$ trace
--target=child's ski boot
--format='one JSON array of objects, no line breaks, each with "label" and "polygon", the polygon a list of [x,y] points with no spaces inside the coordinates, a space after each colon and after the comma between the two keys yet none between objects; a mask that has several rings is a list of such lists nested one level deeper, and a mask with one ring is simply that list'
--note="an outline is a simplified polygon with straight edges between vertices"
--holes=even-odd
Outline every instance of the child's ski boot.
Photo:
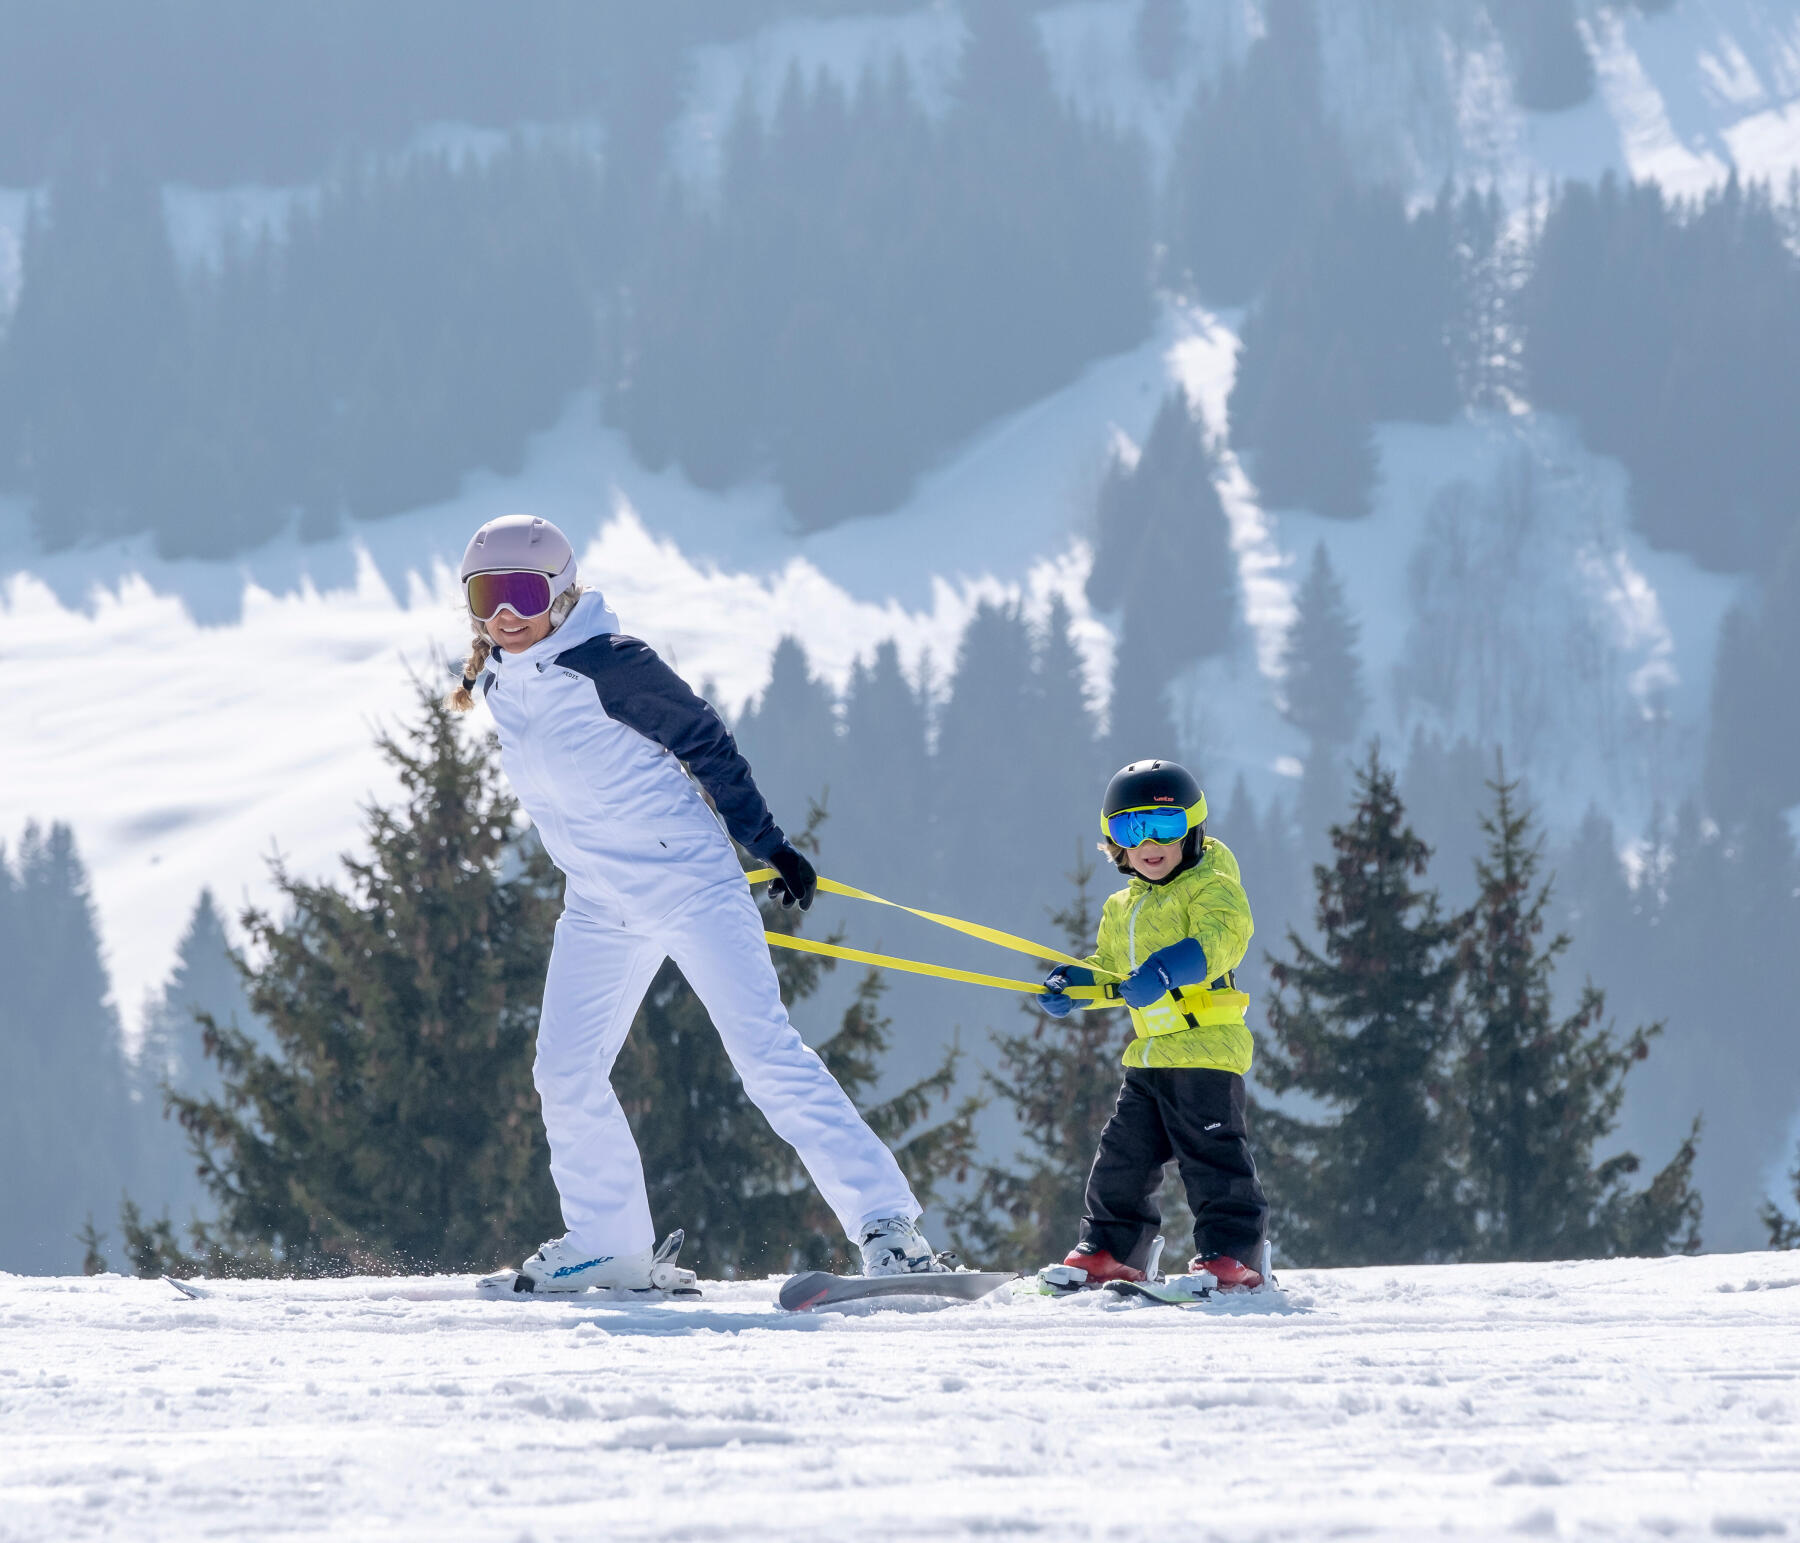
[{"label": "child's ski boot", "polygon": [[1118,1260],[1107,1251],[1089,1242],[1080,1243],[1059,1265],[1047,1266],[1038,1272],[1039,1287],[1048,1294],[1060,1294],[1103,1287],[1112,1282],[1137,1283],[1155,1279],[1164,1241],[1160,1236],[1154,1240],[1147,1269],[1142,1270]]}]

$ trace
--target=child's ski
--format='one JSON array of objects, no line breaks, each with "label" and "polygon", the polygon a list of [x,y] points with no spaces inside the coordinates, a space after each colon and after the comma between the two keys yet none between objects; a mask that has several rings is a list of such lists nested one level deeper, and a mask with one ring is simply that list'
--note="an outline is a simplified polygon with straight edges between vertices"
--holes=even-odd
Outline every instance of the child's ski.
[{"label": "child's ski", "polygon": [[1015,1280],[1014,1273],[958,1270],[921,1272],[878,1276],[841,1276],[822,1271],[803,1272],[788,1279],[779,1290],[777,1304],[788,1311],[805,1311],[829,1306],[894,1297],[933,1297],[964,1301],[977,1300]]}]

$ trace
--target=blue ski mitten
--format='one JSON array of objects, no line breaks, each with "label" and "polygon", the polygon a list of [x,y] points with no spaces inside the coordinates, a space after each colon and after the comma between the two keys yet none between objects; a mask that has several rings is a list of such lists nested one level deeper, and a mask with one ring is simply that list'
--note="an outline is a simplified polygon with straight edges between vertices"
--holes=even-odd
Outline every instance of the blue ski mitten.
[{"label": "blue ski mitten", "polygon": [[1046,991],[1035,998],[1040,1008],[1051,1016],[1059,1019],[1074,1011],[1079,1004],[1065,993],[1069,985],[1094,985],[1095,978],[1092,970],[1084,967],[1065,965],[1052,970],[1045,978]]},{"label": "blue ski mitten", "polygon": [[1198,940],[1190,937],[1152,953],[1120,984],[1120,994],[1129,1006],[1142,1009],[1178,987],[1205,983],[1210,977],[1205,950]]}]

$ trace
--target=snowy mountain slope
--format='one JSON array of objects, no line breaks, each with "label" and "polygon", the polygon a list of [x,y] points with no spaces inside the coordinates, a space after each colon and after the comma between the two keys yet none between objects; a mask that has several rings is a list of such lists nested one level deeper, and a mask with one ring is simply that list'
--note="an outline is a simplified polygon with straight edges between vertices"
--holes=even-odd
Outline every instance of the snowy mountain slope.
[{"label": "snowy mountain slope", "polygon": [[747,96],[766,120],[771,120],[792,72],[809,87],[822,76],[850,95],[872,71],[879,77],[899,63],[906,69],[922,107],[934,114],[944,111],[955,81],[967,29],[959,10],[939,0],[908,13],[778,20],[738,43],[704,45],[692,51],[684,110],[669,132],[669,151],[673,170],[695,189],[711,190],[717,183],[725,139],[733,116]]},{"label": "snowy mountain slope", "polygon": [[[1786,0],[1684,0],[1666,12],[1646,16],[1630,3],[1595,3],[1582,26],[1596,64],[1597,90],[1592,100],[1562,114],[1530,114],[1514,106],[1506,58],[1491,24],[1476,0],[1440,0],[1429,7],[1432,26],[1420,26],[1420,8],[1366,0],[1337,0],[1319,9],[1325,95],[1354,159],[1365,176],[1395,181],[1426,197],[1447,178],[1496,186],[1515,203],[1560,178],[1596,178],[1606,172],[1660,180],[1673,192],[1691,196],[1723,181],[1731,170],[1783,186],[1800,164],[1800,11]],[[1141,133],[1159,170],[1167,167],[1185,106],[1195,85],[1238,59],[1261,29],[1260,7],[1245,0],[1188,0],[1190,51],[1171,83],[1148,80],[1131,42],[1138,0],[1079,0],[1045,11],[1039,22],[1059,87],[1079,108]]]},{"label": "snowy mountain slope", "polygon": [[584,400],[537,443],[519,479],[476,478],[459,499],[309,546],[286,538],[232,562],[158,561],[139,542],[53,554],[33,554],[20,508],[0,506],[0,605],[9,623],[0,647],[22,745],[0,763],[0,804],[17,818],[70,821],[91,869],[118,1000],[130,1022],[145,991],[161,981],[197,889],[211,883],[228,907],[271,899],[266,857],[277,846],[300,874],[324,875],[357,839],[365,800],[392,797],[393,785],[370,745],[371,730],[408,710],[407,670],[431,671],[433,650],[460,660],[468,642],[453,575],[469,533],[485,519],[524,508],[557,521],[583,546],[582,573],[605,589],[624,620],[734,712],[765,683],[770,653],[784,633],[800,635],[817,667],[841,686],[857,656],[894,637],[914,667],[928,650],[944,665],[965,620],[982,598],[1022,597],[1039,614],[1054,592],[1071,601],[1099,689],[1110,660],[1110,634],[1086,614],[1081,529],[1115,432],[1142,436],[1166,388],[1176,320],[1134,353],[1099,363],[1062,393],[992,427],[895,513],[796,539],[772,490],[754,486],[724,497],[698,492],[679,475],[646,473]]},{"label": "snowy mountain slope", "polygon": [[711,1283],[705,1301],[682,1305],[497,1304],[468,1299],[467,1278],[218,1284],[209,1300],[185,1302],[160,1281],[0,1278],[0,1540],[285,1535],[342,1539],[809,1539],[846,1536],[1049,1537],[1156,1534],[1171,1526],[1196,1539],[1312,1540],[1353,1534],[1391,1539],[1791,1537],[1800,1513],[1796,1380],[1800,1367],[1800,1270],[1791,1254],[1560,1265],[1296,1272],[1284,1279],[1289,1304],[1235,1302],[1210,1312],[1033,1298],[918,1312],[777,1314],[771,1282]]},{"label": "snowy mountain slope", "polygon": [[[23,816],[70,821],[90,864],[118,997],[128,1016],[164,973],[194,894],[210,882],[231,906],[270,898],[266,857],[277,846],[300,874],[322,875],[357,841],[362,803],[393,788],[370,745],[371,727],[407,710],[407,672],[465,647],[452,574],[469,530],[496,514],[527,508],[559,522],[583,544],[583,573],[604,588],[624,619],[735,712],[762,686],[775,642],[792,631],[827,678],[842,686],[855,658],[892,636],[913,668],[930,652],[942,669],[977,601],[1018,595],[1038,615],[1054,593],[1070,602],[1097,695],[1108,677],[1112,636],[1082,596],[1093,493],[1115,445],[1141,440],[1164,393],[1179,381],[1220,437],[1220,479],[1235,534],[1248,629],[1236,655],[1203,664],[1184,708],[1215,783],[1243,775],[1265,801],[1297,775],[1305,743],[1277,712],[1279,655],[1298,571],[1316,540],[1326,541],[1364,625],[1363,658],[1378,705],[1369,729],[1400,745],[1421,717],[1450,736],[1508,730],[1509,751],[1560,824],[1602,798],[1634,829],[1668,781],[1685,788],[1697,770],[1716,625],[1736,586],[1648,548],[1624,524],[1618,467],[1580,451],[1558,427],[1523,418],[1381,431],[1384,484],[1374,516],[1353,525],[1264,510],[1222,438],[1237,341],[1221,317],[1171,310],[1153,339],[986,432],[896,511],[797,538],[770,488],[706,495],[674,473],[647,473],[583,401],[537,443],[519,479],[476,478],[460,498],[311,546],[277,541],[236,563],[158,562],[134,544],[18,559],[0,573],[0,599],[12,624],[0,640],[25,743],[0,765],[0,803]],[[1544,464],[1541,538],[1514,560],[1529,565],[1532,607],[1516,648],[1482,656],[1486,693],[1450,693],[1433,709],[1392,685],[1420,650],[1408,572],[1445,490],[1466,486],[1466,538],[1479,544],[1505,510],[1479,496],[1520,455]],[[1477,563],[1437,580],[1434,614],[1490,614],[1499,598]],[[1206,724],[1190,717],[1198,700],[1230,703],[1228,719]],[[1582,642],[1585,674],[1559,667],[1571,636]],[[1491,700],[1513,704],[1514,718],[1486,711]],[[1537,741],[1513,720],[1528,711]]]}]

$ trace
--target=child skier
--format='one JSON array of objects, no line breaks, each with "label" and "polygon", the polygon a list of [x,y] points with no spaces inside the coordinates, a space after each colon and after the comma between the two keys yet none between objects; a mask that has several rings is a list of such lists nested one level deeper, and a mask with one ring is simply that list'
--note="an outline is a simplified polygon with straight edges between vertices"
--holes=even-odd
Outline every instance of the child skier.
[{"label": "child skier", "polygon": [[475,642],[452,706],[467,711],[478,685],[497,725],[503,769],[567,885],[545,985],[534,1069],[567,1234],[544,1243],[522,1266],[514,1288],[546,1292],[667,1285],[675,1273],[657,1258],[640,1156],[608,1076],[642,998],[664,958],[672,956],[711,1016],[748,1096],[798,1154],[861,1254],[865,1275],[943,1269],[915,1224],[921,1210],[897,1164],[787,1018],[757,910],[731,839],[779,872],[769,891],[785,906],[812,904],[817,874],[777,826],[719,715],[643,642],[623,634],[600,593],[577,584],[575,554],[562,532],[542,519],[515,514],[485,524],[470,541],[460,569]]},{"label": "child skier", "polygon": [[[1108,784],[1102,806],[1103,849],[1132,880],[1104,902],[1096,950],[1087,963],[1124,978],[1120,986],[1136,1035],[1123,1052],[1124,1080],[1116,1108],[1103,1131],[1086,1188],[1080,1241],[1063,1266],[1085,1274],[1085,1284],[1144,1279],[1161,1221],[1158,1199],[1165,1162],[1176,1159],[1195,1219],[1197,1251],[1189,1270],[1209,1272],[1225,1290],[1260,1286],[1259,1263],[1268,1210],[1247,1144],[1245,1084],[1253,1047],[1232,973],[1244,957],[1254,925],[1235,859],[1223,843],[1205,836],[1206,798],[1191,773],[1172,761],[1151,760],[1126,765]],[[1092,969],[1066,965],[1051,972],[1038,1002],[1060,1018],[1075,1007],[1065,988],[1096,983]]]}]

